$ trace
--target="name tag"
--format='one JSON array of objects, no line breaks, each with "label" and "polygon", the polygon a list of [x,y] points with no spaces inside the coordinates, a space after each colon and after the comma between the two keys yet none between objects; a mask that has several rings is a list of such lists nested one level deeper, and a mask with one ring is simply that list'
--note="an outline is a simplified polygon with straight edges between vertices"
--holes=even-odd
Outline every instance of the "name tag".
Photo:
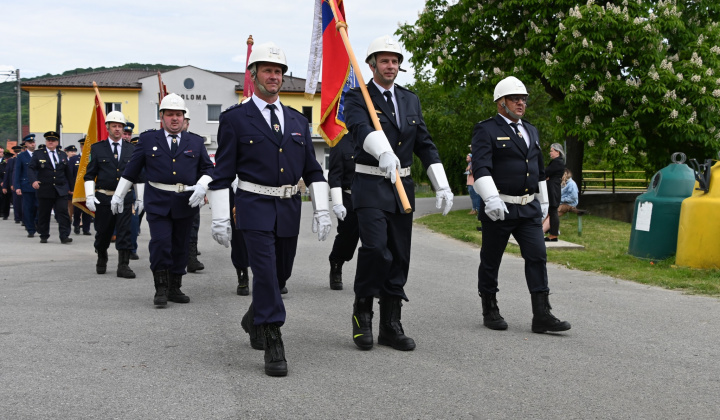
[{"label": "name tag", "polygon": [[497,137],[497,140],[500,141],[509,141],[510,139],[510,137]]}]

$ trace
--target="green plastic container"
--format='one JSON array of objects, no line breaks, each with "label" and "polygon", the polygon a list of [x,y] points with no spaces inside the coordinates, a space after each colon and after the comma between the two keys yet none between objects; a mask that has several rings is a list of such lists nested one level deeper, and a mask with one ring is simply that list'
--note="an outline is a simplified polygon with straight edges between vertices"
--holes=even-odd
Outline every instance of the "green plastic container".
[{"label": "green plastic container", "polygon": [[635,204],[628,253],[639,258],[658,260],[668,258],[676,253],[680,213],[682,201],[692,195],[695,182],[694,171],[684,163],[685,155],[681,153],[675,153],[672,157],[673,163],[657,172],[652,178],[647,192],[637,197]]}]

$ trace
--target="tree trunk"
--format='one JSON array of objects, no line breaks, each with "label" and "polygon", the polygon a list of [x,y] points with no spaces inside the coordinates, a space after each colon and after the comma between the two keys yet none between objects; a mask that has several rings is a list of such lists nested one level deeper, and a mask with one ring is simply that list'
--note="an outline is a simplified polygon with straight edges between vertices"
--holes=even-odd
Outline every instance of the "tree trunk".
[{"label": "tree trunk", "polygon": [[578,141],[577,137],[568,136],[566,139],[566,167],[572,171],[573,179],[577,184],[579,192],[582,193],[583,189],[583,177],[582,173],[584,150],[584,142]]}]

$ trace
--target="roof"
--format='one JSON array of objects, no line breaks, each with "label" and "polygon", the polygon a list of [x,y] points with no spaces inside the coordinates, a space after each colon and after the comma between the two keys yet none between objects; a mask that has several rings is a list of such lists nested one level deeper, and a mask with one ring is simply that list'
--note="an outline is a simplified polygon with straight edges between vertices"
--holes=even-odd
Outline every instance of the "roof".
[{"label": "roof", "polygon": [[[130,88],[141,89],[142,85],[138,80],[157,74],[157,70],[143,69],[119,69],[84,73],[72,75],[56,76],[44,78],[39,78],[22,82],[22,86],[47,87],[92,87],[93,80],[100,88]],[[292,76],[291,72],[284,76],[284,81],[282,92],[304,92],[306,79]],[[210,73],[236,81],[235,91],[242,92],[244,85],[245,72],[219,72],[207,71]],[[320,92],[321,83],[317,84],[317,92]]]}]

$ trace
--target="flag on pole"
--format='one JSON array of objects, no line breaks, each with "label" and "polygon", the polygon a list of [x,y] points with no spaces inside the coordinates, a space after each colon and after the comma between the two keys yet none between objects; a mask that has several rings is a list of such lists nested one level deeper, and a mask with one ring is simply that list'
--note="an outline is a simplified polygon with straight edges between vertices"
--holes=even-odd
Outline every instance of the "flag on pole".
[{"label": "flag on pole", "polygon": [[[306,88],[306,97],[312,98],[315,92],[317,81],[317,62],[322,61],[321,117],[318,131],[329,146],[334,147],[348,131],[346,127],[344,116],[344,95],[350,88],[358,86],[358,82],[342,39],[340,34],[336,28],[336,24],[329,1],[335,0],[316,0],[311,50]],[[337,0],[337,8],[340,21],[345,22],[343,0]],[[322,34],[321,38],[317,31]]]},{"label": "flag on pole", "polygon": [[244,73],[243,94],[243,100],[250,97],[254,92],[254,85],[251,78],[250,74],[247,70],[249,60],[252,50],[252,46],[254,45],[254,41],[251,34],[247,41],[247,48],[246,65]]},{"label": "flag on pole", "polygon": [[82,151],[81,157],[72,200],[73,204],[84,212],[94,216],[94,212],[90,211],[86,206],[86,193],[84,185],[84,178],[90,158],[90,150],[91,146],[99,141],[107,140],[108,134],[105,122],[104,105],[98,93],[96,91],[93,110],[91,116],[86,138]]}]

